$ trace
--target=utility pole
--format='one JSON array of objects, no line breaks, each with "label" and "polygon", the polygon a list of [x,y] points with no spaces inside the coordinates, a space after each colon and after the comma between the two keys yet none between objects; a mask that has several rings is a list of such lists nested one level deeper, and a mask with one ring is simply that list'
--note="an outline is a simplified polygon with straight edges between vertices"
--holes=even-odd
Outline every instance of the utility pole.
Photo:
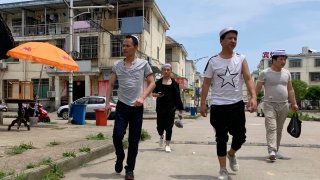
[{"label": "utility pole", "polygon": [[[104,6],[86,6],[74,7],[73,0],[70,0],[70,4],[68,5],[69,9],[69,24],[69,53],[72,58],[73,50],[73,39],[74,31],[73,26],[74,18],[78,16],[86,13],[90,13],[89,9],[102,8],[106,8],[109,10],[113,10],[115,6],[108,4]],[[68,97],[69,96],[68,100],[69,108],[70,108],[73,101],[73,72],[71,71],[69,75],[69,87],[68,85],[69,93]],[[74,15],[74,9],[88,9],[88,11],[86,12],[81,13],[75,16]],[[71,123],[71,119],[72,118],[68,117],[68,123]]]}]

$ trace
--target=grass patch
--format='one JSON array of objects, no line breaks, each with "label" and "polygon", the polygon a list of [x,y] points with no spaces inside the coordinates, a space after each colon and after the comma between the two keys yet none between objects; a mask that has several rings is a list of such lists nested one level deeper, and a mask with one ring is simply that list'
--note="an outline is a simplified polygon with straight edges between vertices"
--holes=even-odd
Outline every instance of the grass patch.
[{"label": "grass patch", "polygon": [[51,168],[50,171],[43,176],[42,180],[58,180],[64,177],[63,171],[62,171],[61,167],[57,166],[59,165],[54,164],[50,166],[52,167]]},{"label": "grass patch", "polygon": [[54,146],[59,145],[61,143],[59,142],[58,142],[54,140],[54,141],[51,142],[47,145],[51,147]]},{"label": "grass patch", "polygon": [[127,149],[129,145],[128,139],[126,139],[123,141],[123,145],[124,149]]},{"label": "grass patch", "polygon": [[83,146],[85,147],[80,147],[79,150],[81,152],[90,152],[92,150],[87,146]]},{"label": "grass patch", "polygon": [[151,135],[144,129],[142,129],[140,139],[142,140],[140,141],[144,141],[150,139],[151,139]]},{"label": "grass patch", "polygon": [[36,167],[37,166],[33,163],[29,163],[26,165],[26,169],[31,169]]},{"label": "grass patch", "polygon": [[34,148],[31,142],[27,144],[23,143],[18,146],[14,146],[9,150],[11,151],[7,152],[8,154],[12,155],[21,154],[25,151],[29,149],[34,149]]},{"label": "grass patch", "polygon": [[20,173],[15,175],[14,178],[16,180],[25,180],[26,178],[26,174],[22,172]]},{"label": "grass patch", "polygon": [[55,130],[62,130],[68,128],[66,127],[55,127],[51,129]]},{"label": "grass patch", "polygon": [[68,151],[70,152],[65,152],[62,154],[64,158],[65,157],[76,157],[76,155],[74,151]]},{"label": "grass patch", "polygon": [[0,179],[1,179],[6,176],[7,176],[7,173],[3,171],[0,171]]},{"label": "grass patch", "polygon": [[86,139],[91,140],[105,140],[106,138],[103,133],[99,132],[101,133],[95,134],[97,135],[91,134],[86,137]]},{"label": "grass patch", "polygon": [[43,159],[39,162],[39,166],[42,165],[51,165],[53,161],[50,157],[49,158],[45,158]]}]

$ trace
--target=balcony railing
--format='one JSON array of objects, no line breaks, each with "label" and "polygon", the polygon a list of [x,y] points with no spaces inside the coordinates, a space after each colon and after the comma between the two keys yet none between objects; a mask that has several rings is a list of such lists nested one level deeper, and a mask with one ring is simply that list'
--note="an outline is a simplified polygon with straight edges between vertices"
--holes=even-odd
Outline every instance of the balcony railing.
[{"label": "balcony railing", "polygon": [[[35,36],[54,35],[58,35],[69,34],[69,22],[64,22],[66,23],[54,23],[46,24],[26,25],[24,26],[20,25],[16,25],[12,26],[12,34],[14,37]],[[74,33],[81,33],[96,32],[101,31],[101,27],[109,31],[116,31],[121,30],[122,24],[122,20],[120,17],[117,21],[113,21],[116,23],[116,26],[112,26],[104,25],[105,21],[103,22],[97,20],[93,21],[87,20],[89,21],[75,21],[74,24]],[[149,32],[150,30],[150,25],[148,21],[144,18],[144,29]]]},{"label": "balcony railing", "polygon": [[[54,23],[46,24],[28,25],[24,26],[18,25],[12,26],[12,34],[14,37],[33,36],[54,35],[69,34],[69,30],[70,26],[68,22],[64,23]],[[75,21],[74,24],[74,32],[77,33],[95,32],[99,31],[100,27],[100,22],[94,21],[96,22],[90,21]]]}]

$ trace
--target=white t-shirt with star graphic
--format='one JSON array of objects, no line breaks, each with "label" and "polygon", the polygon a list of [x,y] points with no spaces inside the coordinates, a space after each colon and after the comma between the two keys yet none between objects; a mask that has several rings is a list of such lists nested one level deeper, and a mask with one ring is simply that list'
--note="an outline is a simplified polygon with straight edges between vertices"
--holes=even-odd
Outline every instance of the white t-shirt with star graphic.
[{"label": "white t-shirt with star graphic", "polygon": [[242,63],[246,56],[239,54],[235,53],[230,59],[224,59],[217,55],[210,58],[208,62],[204,71],[204,77],[208,78],[212,78],[211,85],[211,105],[224,105],[233,104],[242,100],[243,100],[243,95],[242,88],[243,84],[242,67]]}]

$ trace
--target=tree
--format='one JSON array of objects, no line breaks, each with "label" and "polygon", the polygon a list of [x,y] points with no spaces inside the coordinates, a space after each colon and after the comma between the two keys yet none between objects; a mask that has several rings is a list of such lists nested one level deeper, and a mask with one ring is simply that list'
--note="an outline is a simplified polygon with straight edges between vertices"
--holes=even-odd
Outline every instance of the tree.
[{"label": "tree", "polygon": [[264,95],[264,91],[260,91],[257,95],[257,101],[258,103],[261,102],[262,99]]},{"label": "tree", "polygon": [[320,100],[320,86],[318,85],[314,85],[316,86],[311,86],[307,89],[307,93],[305,94],[304,98],[308,100]]},{"label": "tree", "polygon": [[308,86],[306,82],[299,80],[292,80],[292,85],[295,92],[295,96],[297,101],[299,102],[304,99],[305,96],[307,92]]}]

